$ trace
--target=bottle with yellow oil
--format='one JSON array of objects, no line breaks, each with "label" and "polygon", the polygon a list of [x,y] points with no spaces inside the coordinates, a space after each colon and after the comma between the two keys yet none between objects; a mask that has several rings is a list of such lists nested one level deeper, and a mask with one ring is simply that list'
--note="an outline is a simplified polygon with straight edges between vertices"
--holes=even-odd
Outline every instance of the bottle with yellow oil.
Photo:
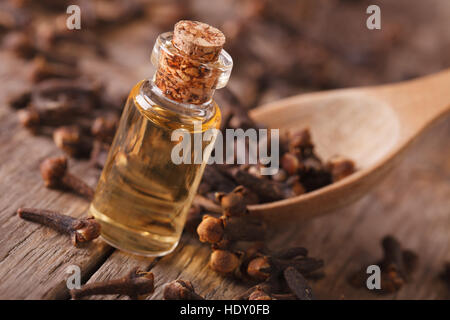
[{"label": "bottle with yellow oil", "polygon": [[[152,62],[157,69],[153,79],[141,81],[132,89],[125,106],[116,134],[89,210],[101,224],[103,239],[115,247],[133,253],[148,256],[159,256],[171,252],[176,246],[180,238],[188,211],[198,187],[215,138],[201,143],[201,150],[192,146],[191,161],[176,164],[172,158],[172,151],[180,141],[172,138],[173,130],[182,129],[192,141],[195,135],[220,127],[221,116],[219,108],[212,98],[215,90],[223,87],[227,84],[232,68],[232,59],[222,48],[226,39],[222,32],[206,24],[193,21],[180,21],[175,26],[174,31],[161,34],[156,41],[152,54]],[[201,161],[192,161],[196,157],[200,157]]]}]

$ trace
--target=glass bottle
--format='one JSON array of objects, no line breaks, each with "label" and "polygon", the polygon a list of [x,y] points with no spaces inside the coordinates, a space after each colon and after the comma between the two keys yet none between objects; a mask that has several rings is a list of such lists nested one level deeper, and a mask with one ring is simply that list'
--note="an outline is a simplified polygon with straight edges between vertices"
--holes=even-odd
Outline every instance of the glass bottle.
[{"label": "glass bottle", "polygon": [[[89,210],[101,224],[103,239],[115,247],[133,253],[148,256],[160,256],[171,252],[177,245],[183,229],[187,213],[195,195],[211,150],[215,137],[210,141],[202,142],[203,161],[199,164],[191,163],[174,164],[171,157],[172,150],[179,141],[171,141],[172,132],[176,129],[184,129],[193,140],[194,133],[203,133],[210,129],[216,129],[220,127],[221,116],[219,108],[212,98],[215,89],[223,88],[227,83],[232,69],[232,58],[222,49],[214,62],[203,62],[190,58],[172,44],[173,32],[167,32],[159,36],[153,49],[151,60],[157,70],[153,78],[141,81],[132,89],[125,106],[116,134]],[[174,61],[181,61],[181,65],[171,64],[171,71],[186,67],[186,60],[200,72],[200,80],[204,90],[199,93],[187,83],[185,88],[171,93],[164,85],[165,78],[172,82],[171,74],[164,66]],[[176,96],[176,92],[182,92],[192,90],[189,96]],[[192,144],[191,159],[197,156]]]}]

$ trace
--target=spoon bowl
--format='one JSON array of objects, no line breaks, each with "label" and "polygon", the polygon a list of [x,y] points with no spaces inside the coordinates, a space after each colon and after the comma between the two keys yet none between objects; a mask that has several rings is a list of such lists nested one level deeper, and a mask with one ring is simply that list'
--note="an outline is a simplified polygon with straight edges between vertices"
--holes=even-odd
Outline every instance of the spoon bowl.
[{"label": "spoon bowl", "polygon": [[358,171],[340,181],[314,191],[295,197],[265,204],[253,205],[249,208],[251,212],[269,219],[306,219],[330,212],[353,202],[365,194],[383,178],[398,161],[406,147],[434,121],[450,111],[450,71],[445,71],[435,75],[401,83],[372,87],[355,88],[320,92],[296,96],[271,103],[252,110],[251,116],[257,123],[263,123],[270,128],[280,128],[280,135],[284,131],[309,127],[318,154],[325,160],[334,155],[342,155],[355,161]]}]

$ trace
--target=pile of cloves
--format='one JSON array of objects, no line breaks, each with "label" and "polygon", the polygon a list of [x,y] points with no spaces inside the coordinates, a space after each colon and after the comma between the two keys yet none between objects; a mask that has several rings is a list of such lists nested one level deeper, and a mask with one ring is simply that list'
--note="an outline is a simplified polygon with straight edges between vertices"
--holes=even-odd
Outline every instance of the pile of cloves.
[{"label": "pile of cloves", "polygon": [[[41,21],[34,15],[29,14],[34,10],[34,5],[29,1],[17,1],[9,0],[4,5],[12,16],[24,15],[29,17],[29,23],[26,28],[21,24],[10,26],[2,41],[2,48],[25,60],[29,71],[29,85],[25,85],[21,90],[11,93],[7,100],[10,106],[18,112],[18,122],[34,134],[51,136],[57,147],[70,157],[77,158],[90,158],[93,165],[101,168],[118,124],[120,113],[126,98],[125,94],[119,93],[113,98],[106,94],[107,90],[104,83],[86,74],[80,66],[80,57],[60,50],[63,44],[79,45],[85,48],[93,48],[97,54],[106,55],[93,30],[116,21],[126,22],[142,13],[142,8],[138,1],[97,1],[91,3],[84,0],[81,5],[83,12],[83,24],[90,27],[71,33],[66,26],[67,15],[64,9],[72,2],[47,0],[40,4],[40,10],[48,10],[45,14],[55,16]],[[0,24],[2,19],[8,17],[1,15]]]},{"label": "pile of cloves", "polygon": [[255,281],[261,281],[242,294],[235,297],[235,299],[256,300],[281,300],[285,299],[312,300],[314,297],[312,290],[306,279],[311,279],[315,280],[321,278],[324,274],[320,270],[324,265],[323,260],[309,257],[306,249],[302,247],[294,247],[267,254],[264,250],[259,251],[251,250],[247,252],[247,256],[242,266],[244,268],[246,276]]},{"label": "pile of cloves", "polygon": [[[197,232],[200,241],[210,243],[212,251],[209,264],[211,269],[223,275],[232,275],[236,278],[249,282],[261,282],[250,289],[237,299],[313,299],[312,292],[304,277],[316,275],[319,269],[323,267],[323,260],[308,257],[306,248],[294,247],[280,252],[270,253],[264,248],[265,233],[266,225],[259,219],[251,216],[247,208],[247,189],[242,186],[238,186],[231,192],[227,194],[223,193],[216,194],[217,200],[220,204],[222,209],[222,214],[219,218],[211,215],[205,215],[197,228]],[[238,247],[242,242],[253,243],[253,245],[243,250]]]},{"label": "pile of cloves", "polygon": [[[119,117],[118,111],[119,107],[106,111],[105,103],[102,99],[102,85],[94,81],[74,79],[57,80],[53,78],[40,82],[31,89],[18,94],[10,99],[10,106],[18,110],[18,118],[21,125],[35,134],[51,135],[56,146],[69,156],[75,158],[91,158],[91,161],[97,165],[102,166],[101,160],[98,160],[99,154],[99,149],[107,151],[117,128]],[[121,98],[117,103],[121,103],[125,100]]]},{"label": "pile of cloves", "polygon": [[214,200],[214,192],[227,192],[238,184],[248,188],[248,196],[251,200],[251,204],[271,202],[296,196],[313,191],[340,180],[354,173],[356,169],[353,161],[342,156],[335,156],[324,163],[315,152],[309,129],[305,129],[294,132],[290,132],[285,141],[281,151],[288,150],[281,155],[281,167],[276,175],[260,175],[260,165],[242,165],[238,166],[222,165],[210,166],[206,171],[199,189],[199,193],[210,199]]},{"label": "pile of cloves", "polygon": [[217,272],[224,274],[238,274],[240,271],[239,267],[243,256],[242,252],[237,251],[233,248],[236,243],[242,241],[250,242],[263,241],[265,237],[266,226],[260,219],[253,217],[248,214],[246,199],[247,188],[239,186],[231,192],[227,194],[221,193],[216,194],[217,198],[220,203],[222,210],[222,214],[219,218],[211,215],[204,215],[200,223],[197,228],[197,233],[201,242],[211,243],[212,253],[210,257],[210,267]]},{"label": "pile of cloves", "polygon": [[[284,136],[280,138],[280,163],[281,167],[275,175],[261,175],[262,164],[226,165],[216,164],[208,167],[205,171],[198,193],[216,202],[215,192],[229,192],[239,184],[247,188],[247,197],[250,204],[264,203],[276,201],[296,196],[318,189],[347,177],[356,171],[356,166],[354,162],[346,157],[337,155],[325,162],[316,154],[309,127],[300,130],[290,131]],[[230,90],[223,88],[221,97],[228,115],[225,120],[222,130],[232,127],[236,124],[240,125],[244,128],[258,128],[241,106],[238,100]]]}]

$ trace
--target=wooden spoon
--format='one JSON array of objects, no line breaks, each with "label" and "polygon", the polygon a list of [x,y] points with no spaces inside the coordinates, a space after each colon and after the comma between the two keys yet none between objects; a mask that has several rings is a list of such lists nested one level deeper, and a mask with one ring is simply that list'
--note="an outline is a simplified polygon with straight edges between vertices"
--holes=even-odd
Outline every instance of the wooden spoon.
[{"label": "wooden spoon", "polygon": [[450,109],[450,69],[434,75],[396,84],[337,90],[300,95],[274,102],[253,110],[250,115],[256,122],[265,124],[271,128],[280,128],[280,133],[285,130],[309,127],[319,155],[325,159],[337,154],[351,158],[357,163],[358,171],[342,180],[312,192],[292,198],[260,205],[254,205],[249,208],[254,214],[262,215],[267,218],[284,219],[306,219],[326,213],[349,204],[361,197],[380,181],[398,161],[403,152],[431,123],[445,115]]}]

